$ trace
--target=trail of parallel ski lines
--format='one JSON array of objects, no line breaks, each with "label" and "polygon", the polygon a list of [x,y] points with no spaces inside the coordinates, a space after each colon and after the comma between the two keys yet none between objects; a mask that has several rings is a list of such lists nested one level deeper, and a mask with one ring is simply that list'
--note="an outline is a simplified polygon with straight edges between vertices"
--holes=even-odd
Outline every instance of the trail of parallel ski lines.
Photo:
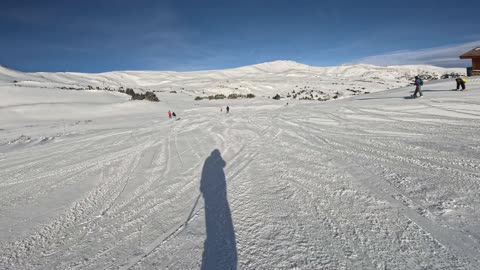
[{"label": "trail of parallel ski lines", "polygon": [[[140,180],[135,178],[140,177],[141,184],[136,188],[132,195],[125,196],[120,203],[119,198],[128,183],[127,181],[117,196],[113,196],[111,201],[105,210],[101,211],[103,215],[96,216],[91,220],[80,224],[80,225],[89,227],[86,234],[74,245],[68,248],[72,249],[80,244],[85,240],[84,238],[87,234],[91,234],[90,238],[94,237],[98,230],[109,228],[110,235],[118,235],[119,233],[128,232],[132,226],[138,225],[138,222],[133,221],[122,223],[125,218],[125,214],[129,213],[131,210],[136,209],[134,205],[130,205],[135,201],[142,200],[142,196],[140,194],[147,191],[153,182],[153,179],[143,182],[146,177],[141,174],[136,177],[136,172],[144,173],[152,164],[156,153],[158,149],[157,146],[162,144],[154,143],[156,139],[164,139],[164,137],[157,138],[156,135],[154,140],[153,136],[147,140],[150,144],[145,146],[137,155],[138,161],[135,167],[125,174],[125,179],[134,179],[138,182]],[[106,256],[108,252],[117,248],[117,245],[121,245],[123,241],[129,239],[129,235],[118,236],[118,239],[123,239],[119,242],[109,243],[105,243],[106,247],[102,252],[91,258],[88,262],[91,264],[97,261],[102,256]],[[113,225],[112,221],[120,224]],[[139,214],[136,210],[133,214]],[[166,162],[163,166],[168,166]],[[83,261],[79,264],[84,265]],[[135,142],[139,142],[136,138]]]},{"label": "trail of parallel ski lines", "polygon": [[[247,148],[252,148],[251,146],[255,143],[264,138],[273,138],[276,136],[270,137],[268,133],[264,128],[259,138],[255,140],[243,145],[230,161],[231,165],[227,168],[229,172],[226,176],[230,190],[235,190],[235,180],[240,174],[244,170],[251,164],[258,152],[258,147],[250,153],[245,153]],[[204,208],[201,205],[197,210],[193,211],[193,215],[190,211],[187,220],[168,231],[157,239],[144,249],[146,251],[142,255],[129,259],[129,262],[125,265],[121,266],[121,269],[130,269],[152,254],[157,249],[165,243],[169,241],[185,229],[185,226],[192,220],[198,217],[202,212]],[[235,198],[230,200],[231,205],[235,200]],[[278,135],[277,131],[276,135]]]},{"label": "trail of parallel ski lines", "polygon": [[[145,252],[141,255],[137,257],[130,258],[128,264],[121,267],[120,269],[129,269],[135,265],[139,263],[145,258],[147,257],[159,247],[166,242],[180,233],[190,221],[198,217],[201,212],[203,211],[203,207],[201,207],[192,213],[188,215],[186,220],[181,224],[174,227],[159,237],[154,241],[144,248]],[[240,150],[238,154],[234,157],[233,162],[234,164],[238,164],[237,166],[241,166],[238,171],[238,172],[227,176],[227,179],[229,179],[229,183],[235,179],[239,172],[245,169],[251,161],[242,166],[240,165],[243,162],[235,162],[235,160],[241,156],[240,154],[244,150]]]},{"label": "trail of parallel ski lines", "polygon": [[[363,183],[368,184],[369,188],[382,198],[390,202],[396,207],[402,209],[402,212],[423,229],[433,236],[433,239],[438,239],[438,241],[452,249],[459,255],[464,253],[472,265],[476,265],[477,261],[475,254],[479,253],[473,248],[477,245],[463,235],[458,234],[454,231],[438,227],[431,224],[431,221],[420,215],[415,211],[394,199],[392,200],[394,194],[400,193],[402,196],[410,199],[408,195],[398,190],[396,190],[390,185],[384,183],[383,179],[370,173],[366,176],[359,180]],[[341,149],[351,149],[351,147],[359,143],[351,143],[344,147],[345,137],[343,141],[339,138],[334,139],[330,137],[327,140],[332,148],[331,149],[333,155],[335,152],[342,153]],[[357,158],[349,158],[350,163],[357,164],[356,166],[344,167],[348,171],[353,172],[352,175],[364,175],[366,172],[364,167],[362,167],[356,163]],[[376,179],[375,184],[373,184],[371,178]],[[317,139],[316,136],[312,136],[312,139]],[[312,131],[311,126],[309,126],[309,131]],[[463,239],[467,242],[465,242],[457,239]],[[349,151],[350,153],[354,153],[354,151]],[[325,143],[325,139],[321,141]],[[453,237],[449,236],[453,234]]]},{"label": "trail of parallel ski lines", "polygon": [[[440,106],[432,105],[433,102],[428,103],[426,102],[421,102],[421,104],[428,108],[431,108],[439,110],[448,112],[453,113],[458,115],[458,114],[470,117],[469,119],[476,119],[480,118],[480,114],[463,112],[459,110],[451,109],[447,108],[444,106]],[[458,119],[458,117],[452,117],[442,116],[446,118],[451,118]],[[443,102],[436,101],[436,103],[440,103],[441,104]]]},{"label": "trail of parallel ski lines", "polygon": [[[475,136],[469,136],[477,133],[476,125],[469,127],[469,125],[465,125],[465,119],[456,118],[452,120],[463,124],[456,126],[455,130],[450,128],[449,132],[438,132],[445,127],[445,123],[433,122],[429,122],[421,121],[419,125],[415,120],[420,120],[438,118],[434,115],[419,113],[411,114],[416,117],[404,119],[397,117],[394,118],[385,116],[385,113],[374,113],[369,110],[359,109],[352,107],[347,107],[350,109],[360,114],[368,115],[374,117],[390,119],[395,122],[388,124],[384,124],[390,127],[389,130],[393,129],[407,131],[413,134],[418,133],[424,134],[424,136],[433,136],[442,138],[449,141],[456,141],[460,137],[464,140],[475,142]],[[404,125],[398,125],[397,122],[404,123]],[[437,119],[445,119],[444,117]],[[472,122],[472,120],[468,120],[468,122]]]},{"label": "trail of parallel ski lines", "polygon": [[[308,164],[312,162],[310,153],[299,154],[295,144],[284,143],[285,136],[277,138],[276,144],[278,149],[284,149],[280,153],[267,151],[262,154],[263,167],[268,176],[260,176],[262,181],[251,183],[255,187],[250,190],[256,194],[251,197],[258,198],[259,209],[253,211],[261,216],[263,226],[273,226],[272,229],[282,235],[287,233],[293,235],[288,237],[288,245],[307,249],[296,256],[307,261],[295,261],[290,255],[286,258],[280,257],[276,258],[274,262],[281,260],[283,265],[291,264],[301,268],[310,269],[318,268],[327,269],[334,269],[343,268],[354,269],[349,258],[352,254],[347,250],[356,250],[362,252],[349,243],[333,237],[335,230],[342,227],[330,217],[328,209],[323,209],[326,194],[318,190],[318,186],[307,186],[306,182],[301,182],[297,178],[307,181],[310,176],[311,172],[317,172],[318,164],[312,164],[311,171],[306,171],[296,167],[291,164]],[[266,265],[252,264],[248,268],[262,268]],[[315,196],[314,192],[320,192],[321,196]],[[270,243],[263,243],[259,249]],[[259,237],[251,236],[252,241]],[[252,219],[249,214],[245,219]],[[275,245],[282,244],[275,240]],[[263,252],[275,252],[268,250],[264,250]],[[332,253],[333,249],[339,253]],[[253,223],[261,222],[252,220]],[[269,216],[269,220],[263,220]],[[312,251],[315,255],[309,254]],[[293,213],[288,215],[283,213]],[[275,267],[274,263],[271,267]]]},{"label": "trail of parallel ski lines", "polygon": [[[40,153],[33,155],[29,152],[26,159],[19,165],[10,167],[9,169],[2,172],[4,179],[9,179],[9,181],[0,185],[7,186],[19,184],[25,184],[34,181],[38,183],[40,178],[51,178],[54,174],[59,172],[56,168],[62,167],[61,171],[73,170],[74,171],[83,170],[82,164],[95,164],[94,160],[100,160],[104,159],[105,151],[98,151],[94,145],[97,144],[103,144],[103,140],[93,141],[89,144],[84,145],[80,143],[70,143],[68,148],[63,145],[48,145],[42,148]],[[78,161],[82,155],[91,157],[91,159],[86,161]],[[44,154],[44,152],[53,152],[49,154]],[[44,172],[37,172],[41,169]],[[56,148],[61,148],[58,150],[53,150]],[[122,150],[117,154],[122,154]],[[10,175],[7,171],[11,171]],[[14,181],[16,180],[13,179],[23,179]],[[20,188],[25,188],[24,185]],[[20,158],[23,158],[23,154]]]},{"label": "trail of parallel ski lines", "polygon": [[[175,196],[171,198],[167,198],[163,195],[154,197],[149,197],[149,199],[143,199],[147,194],[142,191],[143,195],[139,196],[136,195],[131,197],[132,199],[130,203],[121,205],[115,207],[116,211],[110,211],[109,218],[113,220],[118,219],[122,220],[129,219],[119,228],[115,228],[115,231],[124,232],[131,231],[132,226],[137,227],[141,224],[145,224],[145,220],[149,218],[153,213],[157,213],[169,205],[176,204],[186,191],[193,188],[192,184],[198,181],[194,181],[198,176],[195,175],[191,180],[185,179],[178,183],[188,183],[176,188],[167,183],[163,182],[162,185],[167,185],[170,193],[171,193]],[[201,165],[202,160],[198,160],[197,165],[190,167],[186,172],[182,173],[183,177],[178,175],[172,179],[180,177],[183,178],[188,177],[188,171],[195,171],[198,166]],[[176,135],[176,132],[169,134],[168,138],[169,142],[167,144],[170,148],[175,148],[174,139]],[[107,256],[109,251],[113,251],[116,247],[109,247],[99,256]],[[124,214],[130,212],[130,209],[135,209],[135,217],[130,218]],[[92,268],[97,259],[92,257],[89,261]],[[167,177],[167,175],[162,176],[148,177],[151,179],[161,179]],[[155,189],[148,188],[148,193],[152,193],[155,194]],[[128,240],[129,236],[121,236],[122,239]],[[169,170],[162,169],[160,172],[168,172]],[[171,160],[171,158],[167,158],[167,160]],[[141,204],[137,204],[138,201]]]},{"label": "trail of parallel ski lines", "polygon": [[[321,186],[316,186],[308,185],[313,183],[303,176],[299,176],[305,172],[301,171],[294,177],[289,177],[287,182],[282,185],[287,186],[292,183],[306,196],[300,196],[300,198],[311,198],[310,202],[303,204],[314,209],[313,216],[317,216],[322,223],[317,225],[325,227],[327,231],[332,231],[332,232],[322,239],[329,239],[328,235],[338,235],[338,230],[340,229],[340,236],[347,238],[345,239],[337,238],[334,239],[330,238],[334,245],[341,243],[346,246],[338,246],[334,249],[340,251],[345,250],[344,257],[346,261],[350,263],[348,269],[376,268],[372,265],[379,263],[378,258],[375,264],[373,258],[369,258],[368,253],[364,250],[368,247],[360,247],[355,241],[361,242],[361,239],[373,239],[372,234],[356,226],[352,222],[353,230],[345,231],[343,228],[348,225],[337,219],[348,212],[344,209],[340,216],[330,214],[332,211],[335,212],[337,208],[343,206],[334,203],[338,198],[330,198],[330,194],[334,194],[335,190],[326,193],[324,189],[328,187],[328,182],[320,182]],[[294,144],[288,145],[282,145],[281,148],[288,149],[294,153],[300,151],[308,151],[303,155],[298,155],[289,154],[289,162],[296,164],[308,164],[313,161],[315,165],[320,160],[314,161],[311,158],[315,160],[316,156],[325,154],[331,151],[329,148],[328,141],[314,147],[315,150],[304,150],[305,146],[312,148],[311,146],[315,141],[306,138],[300,145]],[[295,129],[303,136],[296,136],[291,132],[286,134],[300,139],[305,135],[309,136],[311,132],[302,133],[302,130]],[[363,259],[360,261],[352,258],[352,253],[359,255]],[[319,222],[312,219],[311,224],[316,224]],[[296,168],[294,167],[285,165],[280,167]],[[301,182],[296,178],[305,179]],[[322,210],[321,214],[318,208],[319,206]],[[353,239],[348,242],[346,239]],[[284,140],[288,142],[293,140]],[[318,205],[319,201],[322,204]],[[324,145],[323,148],[319,146]],[[281,160],[282,157],[277,158]],[[326,205],[329,207],[325,209]],[[313,177],[312,179],[318,180]],[[290,169],[290,171],[296,169]]]},{"label": "trail of parallel ski lines", "polygon": [[[382,156],[393,161],[399,161],[397,157],[402,157],[401,161],[411,163],[411,165],[418,165],[420,159],[416,158],[414,160],[408,148],[408,144],[403,146],[403,148],[399,148],[394,151],[386,152],[382,152],[387,145],[385,145],[378,139],[383,138],[388,138],[391,136],[373,136],[369,134],[365,134],[366,139],[370,140],[375,139],[375,143],[369,144],[367,148],[362,148],[366,151],[375,151],[378,153],[382,153]],[[476,168],[473,170],[465,166],[458,168],[451,167],[452,163],[458,163],[456,164],[467,163],[471,168],[472,164],[477,164],[477,162],[469,160],[460,162],[461,161],[456,162],[450,155],[444,160],[449,162],[447,167],[442,163],[431,160],[434,159],[439,159],[433,155],[429,160],[424,161],[425,166],[431,167],[435,169],[444,170],[462,175],[471,175],[478,176],[480,173]],[[331,138],[337,138],[341,136],[349,135],[350,133],[337,132],[336,129],[328,128],[323,129],[303,121],[296,121],[296,125],[300,124],[312,130],[322,133],[329,133],[335,136]],[[345,138],[341,144],[349,144],[351,149],[361,147],[362,143],[350,142],[353,138]],[[391,146],[396,141],[390,141],[387,143]],[[354,152],[347,149],[345,151]],[[434,153],[437,155],[440,153],[436,152]],[[358,128],[353,129],[358,131]]]},{"label": "trail of parallel ski lines", "polygon": [[[107,181],[94,191],[82,201],[77,202],[70,213],[66,213],[61,216],[58,220],[51,222],[52,225],[48,225],[39,232],[45,240],[51,238],[53,231],[69,233],[67,232],[67,228],[79,225],[75,225],[78,221],[84,219],[89,216],[96,216],[91,214],[94,209],[88,210],[89,206],[95,206],[98,204],[97,201],[101,201],[103,204],[108,203],[108,201],[114,202],[115,201],[114,197],[115,191],[118,187],[122,187],[121,182],[123,177],[113,181],[111,180]],[[30,246],[32,244],[28,244],[28,237],[25,243],[26,246]],[[128,151],[131,156],[132,153],[130,149],[124,151]],[[58,229],[58,226],[60,226],[65,229]],[[116,158],[119,158],[117,152]],[[86,223],[91,222],[87,220]],[[86,224],[84,222],[79,224]],[[99,209],[96,206],[95,209]],[[62,237],[58,238],[62,240]],[[113,197],[109,199],[108,197]],[[35,238],[35,236],[31,236]]]},{"label": "trail of parallel ski lines", "polygon": [[[100,152],[87,150],[88,152],[78,151],[74,154],[68,155],[63,159],[58,157],[54,158],[48,166],[42,167],[30,167],[30,169],[38,172],[30,178],[19,182],[23,185],[16,185],[12,186],[8,189],[3,189],[11,191],[4,196],[8,197],[12,197],[7,201],[14,202],[13,198],[17,198],[23,194],[29,194],[34,192],[36,197],[40,196],[45,189],[51,186],[58,186],[64,183],[78,179],[80,175],[100,169],[105,164],[111,162],[115,162],[119,160],[124,156],[130,155],[131,149],[120,148],[118,152],[112,152],[107,154]],[[83,156],[90,156],[91,158],[87,160],[76,161]],[[52,162],[56,159],[61,159],[60,163],[64,163],[64,166],[59,166],[58,162]],[[42,170],[39,174],[38,170]],[[35,183],[32,185],[27,183]],[[12,192],[14,190],[17,192]]]}]

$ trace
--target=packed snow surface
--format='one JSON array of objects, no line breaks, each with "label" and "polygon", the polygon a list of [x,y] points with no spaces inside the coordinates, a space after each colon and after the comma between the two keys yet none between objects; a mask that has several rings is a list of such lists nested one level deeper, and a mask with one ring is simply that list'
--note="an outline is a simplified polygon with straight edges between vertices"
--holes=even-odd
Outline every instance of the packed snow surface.
[{"label": "packed snow surface", "polygon": [[[59,76],[55,82],[52,74],[43,74],[46,81],[39,82],[38,74],[3,72],[0,97],[0,269],[473,269],[479,269],[480,256],[480,80],[472,77],[467,84],[468,92],[452,91],[454,80],[441,80],[424,84],[424,98],[408,99],[413,87],[402,88],[325,102],[272,100],[263,98],[233,100],[195,101],[189,93],[158,92],[161,102],[129,101],[125,94],[107,91],[73,91],[57,89],[57,85],[68,84],[69,76]],[[254,69],[272,73],[285,72],[284,80],[288,80],[290,71],[261,66],[241,68],[245,74]],[[168,109],[176,112],[178,120],[167,118]],[[96,80],[97,75],[84,75],[86,80]],[[15,86],[10,80],[29,82]],[[213,76],[221,71],[199,73]],[[301,79],[315,82],[314,76]],[[225,105],[230,105],[230,113],[225,113]],[[76,78],[71,85],[82,85]]]}]

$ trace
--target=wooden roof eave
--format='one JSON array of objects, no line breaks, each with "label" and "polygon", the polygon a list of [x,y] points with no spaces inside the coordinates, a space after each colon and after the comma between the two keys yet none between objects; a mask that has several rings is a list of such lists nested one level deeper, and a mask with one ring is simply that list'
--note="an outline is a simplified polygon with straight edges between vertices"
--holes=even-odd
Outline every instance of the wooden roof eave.
[{"label": "wooden roof eave", "polygon": [[460,59],[467,59],[480,58],[480,56],[460,56]]},{"label": "wooden roof eave", "polygon": [[478,47],[463,54],[459,56],[461,60],[462,59],[467,59],[480,58],[480,47]]}]

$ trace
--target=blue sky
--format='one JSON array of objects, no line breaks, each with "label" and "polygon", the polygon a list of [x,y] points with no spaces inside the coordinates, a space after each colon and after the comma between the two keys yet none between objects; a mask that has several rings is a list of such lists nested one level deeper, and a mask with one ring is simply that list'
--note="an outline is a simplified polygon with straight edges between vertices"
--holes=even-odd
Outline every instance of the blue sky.
[{"label": "blue sky", "polygon": [[0,12],[0,64],[24,71],[63,71],[96,72],[116,70],[175,70],[180,71],[228,68],[276,60],[291,60],[311,65],[324,66],[354,63],[391,64],[432,64],[442,66],[465,66],[469,62],[457,60],[458,54],[480,44],[480,31],[477,26],[480,7],[480,1],[466,0],[460,2],[439,0],[395,1],[315,0],[256,0],[230,1],[194,0],[156,1],[150,0],[44,1],[2,0]]}]

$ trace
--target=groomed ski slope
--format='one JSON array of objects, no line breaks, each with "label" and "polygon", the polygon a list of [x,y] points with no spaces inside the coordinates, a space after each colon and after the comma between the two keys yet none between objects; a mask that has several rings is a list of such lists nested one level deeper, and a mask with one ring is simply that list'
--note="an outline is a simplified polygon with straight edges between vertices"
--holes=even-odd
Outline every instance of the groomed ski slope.
[{"label": "groomed ski slope", "polygon": [[[0,109],[4,128],[0,129],[0,199],[0,269],[473,269],[479,269],[480,259],[480,81],[470,80],[467,92],[448,91],[454,87],[454,81],[440,81],[424,85],[424,98],[406,99],[413,87],[392,90],[329,102],[300,103],[259,99],[230,101],[231,113],[220,112],[220,105],[227,105],[226,101],[198,102],[178,95],[164,96],[160,104],[130,102],[112,94],[101,103],[72,102],[65,106],[65,101],[17,106],[4,104]],[[166,111],[173,107],[181,119],[177,121],[166,119]]]}]

